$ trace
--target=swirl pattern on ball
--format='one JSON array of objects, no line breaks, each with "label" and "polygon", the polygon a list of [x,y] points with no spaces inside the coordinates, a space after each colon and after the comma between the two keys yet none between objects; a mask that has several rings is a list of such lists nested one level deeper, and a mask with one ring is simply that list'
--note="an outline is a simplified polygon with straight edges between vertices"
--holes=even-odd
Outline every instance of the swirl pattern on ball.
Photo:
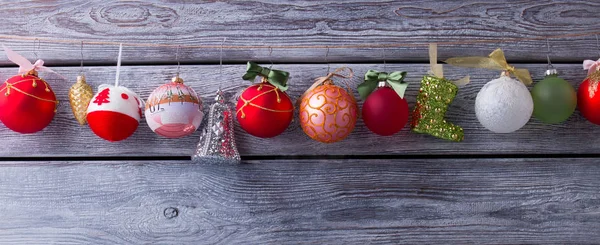
[{"label": "swirl pattern on ball", "polygon": [[355,99],[345,90],[338,86],[330,84],[326,84],[317,87],[305,95],[302,99],[300,107],[300,121],[302,129],[309,137],[320,142],[327,143],[331,143],[340,141],[347,137],[353,130],[356,124],[358,108]]}]

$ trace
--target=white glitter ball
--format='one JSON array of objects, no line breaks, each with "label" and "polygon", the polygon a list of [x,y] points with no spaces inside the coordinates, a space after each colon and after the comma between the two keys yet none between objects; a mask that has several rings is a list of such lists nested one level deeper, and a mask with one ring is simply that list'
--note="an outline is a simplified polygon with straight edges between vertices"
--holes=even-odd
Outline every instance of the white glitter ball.
[{"label": "white glitter ball", "polygon": [[496,133],[511,133],[523,127],[529,120],[533,111],[533,101],[530,93],[524,84],[519,81],[506,76],[504,76],[487,83],[479,92],[476,98],[475,105],[475,109],[476,115],[479,121],[485,128]]}]

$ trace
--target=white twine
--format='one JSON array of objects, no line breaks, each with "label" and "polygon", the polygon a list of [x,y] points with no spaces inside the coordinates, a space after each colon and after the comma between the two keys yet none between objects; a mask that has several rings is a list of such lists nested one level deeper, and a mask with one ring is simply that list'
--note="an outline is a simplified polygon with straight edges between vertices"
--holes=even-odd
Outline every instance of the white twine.
[{"label": "white twine", "polygon": [[118,58],[117,67],[115,83],[115,87],[118,87],[119,85],[120,68],[121,64],[122,48],[122,43],[120,43],[119,47],[119,51]]}]

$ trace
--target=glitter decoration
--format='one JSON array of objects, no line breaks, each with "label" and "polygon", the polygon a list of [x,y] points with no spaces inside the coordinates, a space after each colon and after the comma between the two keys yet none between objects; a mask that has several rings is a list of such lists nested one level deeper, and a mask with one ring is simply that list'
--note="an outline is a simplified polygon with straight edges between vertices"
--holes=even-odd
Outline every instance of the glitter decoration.
[{"label": "glitter decoration", "polygon": [[196,152],[192,157],[192,161],[196,163],[218,164],[227,163],[240,163],[240,157],[235,142],[234,133],[233,112],[230,106],[225,101],[222,91],[219,90],[215,99],[217,102],[210,106],[207,125],[205,125],[200,137]]},{"label": "glitter decoration", "polygon": [[411,127],[414,132],[429,134],[439,138],[445,139],[458,142],[463,140],[464,136],[463,129],[460,127],[448,122],[444,119],[448,105],[452,102],[458,91],[458,87],[454,84],[446,79],[430,76],[424,76],[421,82],[421,86],[416,105],[412,115]]}]

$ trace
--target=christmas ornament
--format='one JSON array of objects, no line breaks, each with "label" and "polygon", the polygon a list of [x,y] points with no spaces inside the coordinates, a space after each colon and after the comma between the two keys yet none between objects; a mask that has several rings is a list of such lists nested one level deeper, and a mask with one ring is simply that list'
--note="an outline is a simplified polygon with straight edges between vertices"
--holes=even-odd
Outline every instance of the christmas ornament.
[{"label": "christmas ornament", "polygon": [[267,138],[275,137],[285,131],[293,119],[293,103],[285,91],[288,89],[287,81],[289,76],[289,72],[264,68],[252,62],[248,62],[246,74],[241,78],[252,81],[259,75],[261,78],[261,83],[253,85],[244,90],[239,98],[236,108],[236,113],[237,119],[243,129],[250,134],[256,137]]},{"label": "christmas ornament", "polygon": [[175,76],[172,81],[157,88],[150,94],[145,106],[145,115],[146,121],[149,126],[155,133],[168,138],[177,138],[189,135],[196,131],[200,124],[203,117],[202,106],[202,102],[195,91],[191,88],[183,84],[183,80],[179,76]]},{"label": "christmas ornament", "polygon": [[95,134],[104,139],[112,142],[124,140],[133,134],[138,127],[141,116],[141,109],[140,99],[137,95],[125,87],[119,86],[115,86],[103,84],[99,86],[97,94],[92,99],[87,111],[87,120],[91,129]]},{"label": "christmas ornament", "polygon": [[38,77],[38,71],[56,72],[44,66],[44,62],[38,59],[33,65],[25,58],[12,50],[3,45],[5,51],[9,60],[18,65],[19,69],[18,75],[12,77],[7,80],[0,87],[0,119],[6,127],[16,132],[24,134],[33,133],[40,131],[50,124],[57,110],[58,102],[54,93],[46,81]]},{"label": "christmas ornament", "polygon": [[577,96],[578,100],[577,104],[583,116],[589,121],[595,124],[600,125],[600,97],[598,94],[598,84],[600,81],[600,59],[595,62],[591,60],[584,61],[583,65],[584,69],[588,70],[588,76],[584,80],[579,87]]},{"label": "christmas ornament", "polygon": [[105,84],[100,85],[97,93],[93,98],[87,109],[87,121],[92,131],[98,136],[104,139],[112,142],[124,140],[133,134],[138,127],[141,116],[141,101],[138,95],[125,87],[119,85],[119,77],[121,60],[122,46],[121,44],[119,51],[116,80],[114,86]]},{"label": "christmas ornament", "polygon": [[69,99],[72,111],[76,119],[80,125],[84,125],[88,122],[86,120],[87,112],[87,108],[94,94],[91,86],[86,83],[85,75],[79,75],[77,79],[76,83],[72,85],[69,91]]},{"label": "christmas ornament", "polygon": [[196,152],[192,157],[192,161],[199,163],[240,163],[240,156],[236,147],[234,135],[233,112],[231,108],[226,103],[222,91],[219,90],[215,99],[216,101],[210,108],[208,116],[208,122],[202,131]]},{"label": "christmas ornament", "polygon": [[393,72],[389,74],[384,72],[380,72],[375,70],[369,70],[365,75],[364,82],[359,85],[357,89],[362,99],[365,100],[362,110],[362,117],[368,129],[379,135],[388,136],[397,133],[407,124],[409,111],[408,104],[404,98],[404,93],[409,83],[402,82],[406,75],[406,72]]},{"label": "christmas ornament", "polygon": [[556,69],[547,69],[545,78],[537,83],[531,91],[534,107],[533,115],[538,119],[546,123],[553,124],[562,122],[568,119],[575,110],[577,103],[577,96],[573,87],[565,80],[558,77]]},{"label": "christmas ornament", "polygon": [[[498,70],[503,70],[501,77],[488,82],[480,91],[476,97],[475,106],[476,115],[480,123],[489,130],[498,133],[508,133],[516,131],[525,125],[531,117],[533,110],[533,101],[531,95],[524,84],[528,85],[532,83],[531,77],[528,70],[524,69],[516,69],[512,66],[508,65],[501,49],[496,49],[487,57],[463,57],[451,58],[445,62],[457,66],[483,68]],[[509,75],[515,75],[519,80],[512,79]]]},{"label": "christmas ornament", "polygon": [[[310,138],[323,143],[332,143],[340,141],[347,137],[353,131],[357,119],[358,107],[350,89],[346,90],[334,84],[332,80],[333,77],[339,77],[348,79],[352,77],[353,73],[351,69],[346,67],[341,67],[324,77],[317,78],[314,83],[304,94],[301,98],[299,113],[300,115],[300,123],[303,130]],[[349,75],[342,75],[341,72],[345,72]]]},{"label": "christmas ornament", "polygon": [[443,69],[443,64],[437,64],[437,44],[430,44],[429,48],[430,66],[430,73],[433,75],[427,75],[423,77],[419,91],[415,108],[412,115],[411,127],[413,132],[429,134],[436,137],[448,140],[459,142],[464,139],[463,129],[459,126],[453,124],[446,121],[445,117],[448,107],[455,97],[458,91],[458,85],[466,85],[469,81],[469,77],[467,76],[457,81],[452,82],[444,78]]}]

